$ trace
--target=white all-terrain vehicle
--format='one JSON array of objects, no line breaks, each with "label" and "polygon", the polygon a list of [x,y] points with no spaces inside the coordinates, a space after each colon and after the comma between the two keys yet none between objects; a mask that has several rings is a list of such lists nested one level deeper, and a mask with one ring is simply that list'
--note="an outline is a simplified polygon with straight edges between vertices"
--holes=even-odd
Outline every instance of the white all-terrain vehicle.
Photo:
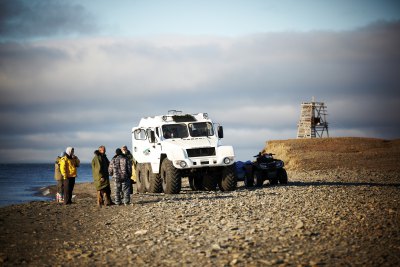
[{"label": "white all-terrain vehicle", "polygon": [[191,190],[216,190],[217,186],[223,191],[231,191],[236,189],[237,181],[234,164],[234,151],[232,146],[220,146],[220,140],[223,136],[223,126],[215,125],[206,113],[190,114],[183,114],[179,111],[174,110],[165,115],[142,118],[138,126],[132,129],[132,152],[136,165],[136,172],[137,192],[142,193],[146,192],[155,193],[177,194],[181,191],[181,178],[188,177]]}]

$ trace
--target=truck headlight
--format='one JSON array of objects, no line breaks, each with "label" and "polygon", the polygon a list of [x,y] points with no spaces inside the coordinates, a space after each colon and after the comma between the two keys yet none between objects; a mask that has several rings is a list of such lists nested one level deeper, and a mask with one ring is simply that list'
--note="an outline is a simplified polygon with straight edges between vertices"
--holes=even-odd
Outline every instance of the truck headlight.
[{"label": "truck headlight", "polygon": [[227,165],[231,163],[231,159],[229,157],[225,157],[223,160],[224,164],[226,164]]},{"label": "truck headlight", "polygon": [[187,163],[186,162],[182,160],[183,161],[177,161],[177,164],[182,168],[183,168],[187,167]]}]

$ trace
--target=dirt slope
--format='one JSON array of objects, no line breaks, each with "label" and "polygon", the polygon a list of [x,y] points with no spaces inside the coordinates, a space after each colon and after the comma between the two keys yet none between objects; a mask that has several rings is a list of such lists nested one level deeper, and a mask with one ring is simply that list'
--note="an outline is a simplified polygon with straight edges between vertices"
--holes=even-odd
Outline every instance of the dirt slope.
[{"label": "dirt slope", "polygon": [[264,151],[276,154],[276,157],[285,161],[285,165],[288,170],[295,171],[304,171],[327,170],[337,169],[373,171],[388,173],[400,172],[400,139],[392,140],[365,138],[347,137],[345,138],[330,138],[308,139],[273,140],[267,142]]}]

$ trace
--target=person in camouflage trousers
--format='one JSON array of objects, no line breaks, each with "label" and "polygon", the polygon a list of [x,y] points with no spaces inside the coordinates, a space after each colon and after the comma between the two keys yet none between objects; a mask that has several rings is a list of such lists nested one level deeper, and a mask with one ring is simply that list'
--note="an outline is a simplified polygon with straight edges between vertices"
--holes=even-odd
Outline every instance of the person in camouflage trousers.
[{"label": "person in camouflage trousers", "polygon": [[126,206],[130,204],[130,196],[129,189],[130,185],[129,180],[131,176],[131,167],[127,158],[123,154],[120,148],[116,149],[116,154],[111,161],[108,169],[109,175],[113,177],[115,182],[115,204],[119,205],[122,204],[121,197],[121,192],[123,197],[123,202]]},{"label": "person in camouflage trousers", "polygon": [[121,147],[121,148],[123,155],[127,158],[128,162],[128,163],[131,167],[130,166],[131,172],[131,178],[130,176],[128,180],[129,184],[129,193],[132,194],[133,194],[133,183],[135,182],[132,178],[134,173],[133,160],[133,156],[129,150],[128,149],[126,145],[125,145]]}]

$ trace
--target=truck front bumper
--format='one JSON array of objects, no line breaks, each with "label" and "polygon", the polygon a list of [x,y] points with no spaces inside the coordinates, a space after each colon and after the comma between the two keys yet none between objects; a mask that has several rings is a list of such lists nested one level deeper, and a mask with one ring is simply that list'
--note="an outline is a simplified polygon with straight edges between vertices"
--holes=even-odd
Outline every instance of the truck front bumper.
[{"label": "truck front bumper", "polygon": [[205,158],[188,158],[180,160],[174,160],[173,163],[174,166],[179,169],[187,169],[196,168],[209,167],[213,167],[228,166],[233,164],[234,162],[234,157],[226,157],[222,158],[212,157],[209,157]]}]

